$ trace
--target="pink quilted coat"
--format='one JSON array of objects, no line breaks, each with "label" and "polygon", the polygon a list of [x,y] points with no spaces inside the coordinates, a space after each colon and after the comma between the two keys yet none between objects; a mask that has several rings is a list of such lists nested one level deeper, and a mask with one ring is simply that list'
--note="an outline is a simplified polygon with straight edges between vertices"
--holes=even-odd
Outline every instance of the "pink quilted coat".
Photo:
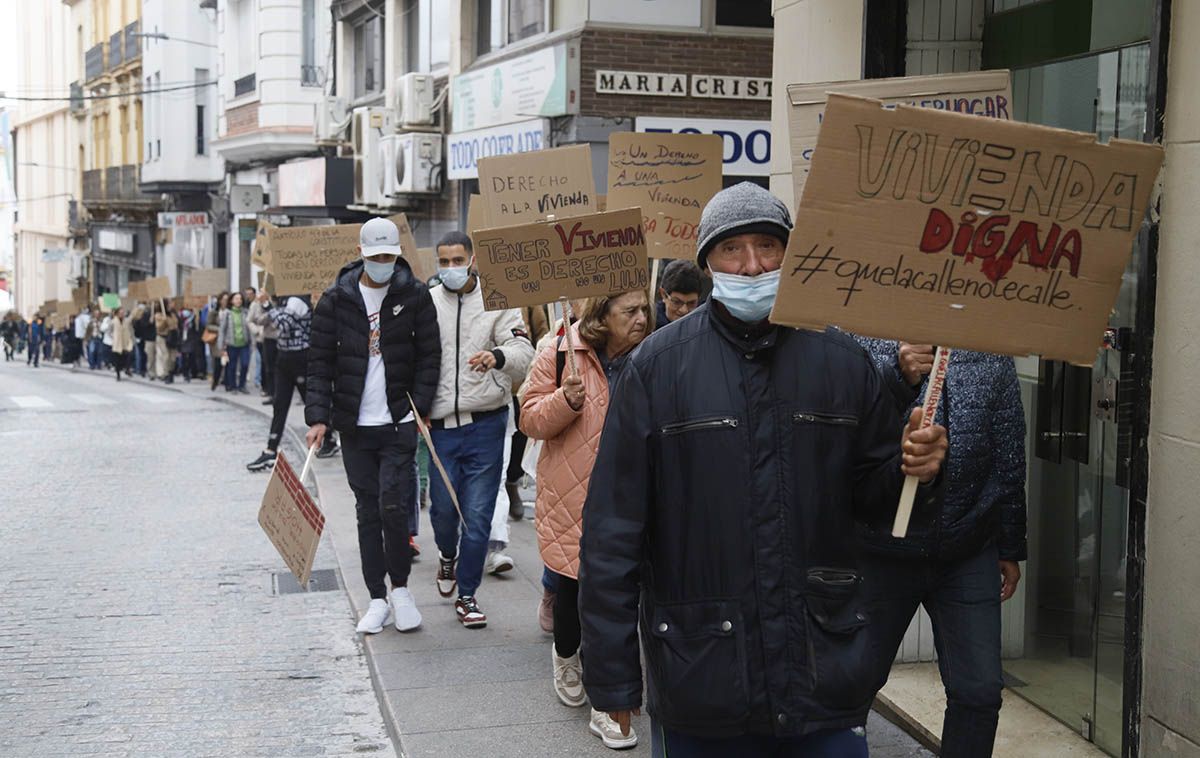
[{"label": "pink quilted coat", "polygon": [[[537,495],[535,519],[541,557],[552,571],[571,578],[577,578],[583,509],[605,419],[609,398],[607,378],[594,351],[580,338],[576,324],[572,327],[577,368],[584,382],[585,402],[581,411],[574,411],[567,402],[563,391],[556,383],[556,339],[535,357],[525,388],[520,418],[520,428],[527,436],[544,441],[537,468]],[[570,361],[564,364],[563,377],[570,374]],[[557,349],[566,352],[567,346],[565,339]]]}]

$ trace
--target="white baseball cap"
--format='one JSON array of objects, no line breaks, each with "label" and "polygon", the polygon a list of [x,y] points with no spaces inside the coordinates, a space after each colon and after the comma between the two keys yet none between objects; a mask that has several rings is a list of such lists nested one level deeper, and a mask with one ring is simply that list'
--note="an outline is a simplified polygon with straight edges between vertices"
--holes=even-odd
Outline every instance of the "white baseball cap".
[{"label": "white baseball cap", "polygon": [[385,218],[373,218],[362,225],[360,233],[361,256],[365,258],[380,255],[389,254],[398,256],[402,254],[398,229],[395,223]]}]

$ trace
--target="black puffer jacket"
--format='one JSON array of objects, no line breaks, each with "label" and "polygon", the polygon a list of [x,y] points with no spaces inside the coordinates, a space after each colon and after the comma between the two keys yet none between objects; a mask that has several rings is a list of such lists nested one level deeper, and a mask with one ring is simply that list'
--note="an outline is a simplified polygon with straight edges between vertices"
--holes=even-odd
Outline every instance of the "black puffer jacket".
[{"label": "black puffer jacket", "polygon": [[[323,422],[342,432],[356,427],[368,363],[369,324],[359,284],[363,269],[362,260],[357,260],[343,267],[334,284],[322,295],[313,313],[308,366],[305,419],[308,426]],[[441,356],[440,338],[436,312],[426,286],[415,279],[407,262],[400,258],[380,311],[381,350],[384,362],[389,410],[393,418],[398,421],[411,413],[406,393],[411,393],[419,414],[426,415],[432,404],[437,385]]]},{"label": "black puffer jacket", "polygon": [[[996,540],[1001,560],[1021,561],[1026,559],[1026,429],[1019,382],[1013,358],[965,350],[954,350],[948,367],[945,387],[935,420],[949,430],[950,450],[947,460],[944,491],[939,510],[914,511],[907,536],[901,540],[891,536],[891,521],[879,519],[862,527],[864,544],[871,550],[894,555],[925,556],[954,561],[978,553],[989,541]],[[923,395],[928,377],[917,387],[908,386],[898,367],[898,342],[861,337],[856,338],[870,352],[896,402],[900,418],[905,419]]]},{"label": "black puffer jacket", "polygon": [[[750,733],[789,735],[862,724],[879,681],[874,680],[864,627],[868,623],[855,553],[854,516],[877,509],[894,512],[902,482],[895,408],[866,352],[845,334],[774,328],[757,337],[739,333],[708,304],[650,336],[634,353],[614,389],[584,510],[580,587],[584,680],[593,707],[606,712],[640,706],[642,685],[638,638],[639,615],[648,669],[650,714],[675,731],[713,737]],[[935,494],[922,487],[922,500]]]}]

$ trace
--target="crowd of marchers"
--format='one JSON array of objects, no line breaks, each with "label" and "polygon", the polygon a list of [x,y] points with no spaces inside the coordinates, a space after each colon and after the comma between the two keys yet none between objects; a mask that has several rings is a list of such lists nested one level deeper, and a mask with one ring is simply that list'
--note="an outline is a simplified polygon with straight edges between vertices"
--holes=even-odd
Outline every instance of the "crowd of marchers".
[{"label": "crowd of marchers", "polygon": [[[934,347],[782,327],[769,323],[791,226],[787,207],[758,185],[740,183],[717,194],[704,208],[694,260],[669,261],[652,294],[641,290],[571,301],[569,308],[486,311],[469,235],[451,232],[437,243],[438,276],[426,283],[412,275],[394,223],[376,218],[361,227],[359,255],[317,300],[236,294],[213,305],[216,336],[209,338],[211,312],[155,314],[179,329],[193,317],[208,359],[195,365],[224,376],[230,392],[245,387],[245,357],[261,342],[275,410],[266,447],[249,469],[272,466],[295,390],[303,397],[308,446],[340,453],[356,506],[363,578],[372,598],[357,631],[417,630],[430,603],[446,606],[468,630],[486,627],[482,576],[510,570],[507,521],[525,518],[519,486],[528,475],[536,481],[535,521],[544,585],[536,623],[553,637],[547,681],[566,707],[592,706],[588,729],[612,749],[637,745],[630,716],[648,707],[654,756],[867,756],[866,718],[916,610],[923,605],[932,621],[946,696],[942,756],[990,756],[1001,706],[1000,606],[1015,590],[1025,556],[1024,417],[1012,359],[955,350],[933,424],[923,426],[919,403],[933,366]],[[436,587],[414,588],[409,581],[421,506],[428,502],[437,553]],[[183,372],[160,331],[138,337],[136,311],[131,353],[153,342],[159,378]],[[908,536],[892,537],[892,521],[906,475],[920,481]],[[5,328],[5,344],[17,344],[33,330]],[[453,493],[429,458],[434,451]]]}]

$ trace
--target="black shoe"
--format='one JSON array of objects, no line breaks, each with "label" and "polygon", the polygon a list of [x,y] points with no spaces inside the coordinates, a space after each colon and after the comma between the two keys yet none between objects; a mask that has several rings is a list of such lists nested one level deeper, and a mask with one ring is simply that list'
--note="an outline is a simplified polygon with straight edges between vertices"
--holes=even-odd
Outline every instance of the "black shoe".
[{"label": "black shoe", "polygon": [[264,451],[259,457],[245,467],[250,471],[255,472],[273,468],[276,460],[276,453],[267,451]]},{"label": "black shoe", "polygon": [[509,511],[510,519],[514,521],[523,521],[525,514],[525,508],[519,492],[519,487],[517,482],[505,482],[505,489],[509,499]]},{"label": "black shoe", "polygon": [[322,445],[315,457],[324,459],[332,457],[340,451],[340,444],[330,436],[326,436]]},{"label": "black shoe", "polygon": [[272,398],[267,397],[269,398],[264,399],[261,404],[265,406],[273,405],[274,399]]}]

